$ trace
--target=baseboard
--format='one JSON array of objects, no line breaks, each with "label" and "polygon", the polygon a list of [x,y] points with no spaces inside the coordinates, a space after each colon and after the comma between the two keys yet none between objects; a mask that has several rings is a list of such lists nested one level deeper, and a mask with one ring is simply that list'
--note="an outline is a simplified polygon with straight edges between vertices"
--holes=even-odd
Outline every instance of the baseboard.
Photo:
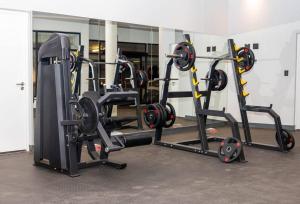
[{"label": "baseboard", "polygon": [[26,150],[18,150],[14,151],[10,151],[4,152],[0,152],[0,157],[2,155],[6,155],[20,153],[26,152]]},{"label": "baseboard", "polygon": [[34,145],[29,145],[29,152],[33,152],[34,150]]}]

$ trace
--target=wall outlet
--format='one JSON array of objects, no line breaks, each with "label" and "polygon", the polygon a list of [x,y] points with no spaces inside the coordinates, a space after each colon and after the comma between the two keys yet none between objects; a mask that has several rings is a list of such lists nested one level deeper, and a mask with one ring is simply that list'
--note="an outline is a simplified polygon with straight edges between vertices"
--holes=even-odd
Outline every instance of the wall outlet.
[{"label": "wall outlet", "polygon": [[212,46],[212,52],[216,52],[216,46]]},{"label": "wall outlet", "polygon": [[245,44],[246,49],[247,48],[250,48],[250,44]]},{"label": "wall outlet", "polygon": [[253,43],[253,49],[259,49],[259,44],[257,43]]},{"label": "wall outlet", "polygon": [[206,48],[207,52],[211,52],[211,47],[208,47]]},{"label": "wall outlet", "polygon": [[284,76],[288,76],[289,72],[288,70],[284,70]]}]

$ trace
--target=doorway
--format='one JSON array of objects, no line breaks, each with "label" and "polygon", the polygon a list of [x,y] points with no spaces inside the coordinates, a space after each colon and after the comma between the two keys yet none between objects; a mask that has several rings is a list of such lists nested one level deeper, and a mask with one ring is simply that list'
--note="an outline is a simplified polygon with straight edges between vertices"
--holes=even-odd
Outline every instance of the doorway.
[{"label": "doorway", "polygon": [[[0,152],[6,152],[24,150],[29,150],[29,142],[32,131],[32,97],[28,97],[32,94],[32,84],[30,79],[32,76],[31,72],[29,73],[31,54],[31,50],[29,49],[31,46],[31,13],[26,12],[7,10],[0,10],[1,37],[0,40],[1,48],[0,52],[1,60],[0,91],[2,95],[0,102],[2,108],[0,116],[1,128],[0,140],[2,141],[0,144]],[[9,23],[7,22],[9,18]]]}]

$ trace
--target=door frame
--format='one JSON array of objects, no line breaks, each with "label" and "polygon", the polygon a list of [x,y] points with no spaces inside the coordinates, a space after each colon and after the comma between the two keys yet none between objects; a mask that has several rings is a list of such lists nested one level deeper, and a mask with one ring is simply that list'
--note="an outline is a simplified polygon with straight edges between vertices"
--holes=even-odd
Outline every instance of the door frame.
[{"label": "door frame", "polygon": [[295,113],[294,118],[295,130],[300,129],[300,105],[296,105],[299,104],[300,104],[300,34],[298,31],[296,34],[296,56],[295,79]]},{"label": "door frame", "polygon": [[27,82],[27,93],[26,91],[27,102],[26,106],[27,112],[27,126],[28,128],[26,133],[27,141],[27,146],[26,150],[28,151],[31,150],[34,144],[34,133],[33,128],[34,130],[33,113],[33,102],[34,104],[33,97],[33,40],[32,42],[33,28],[32,24],[33,22],[32,15],[32,11],[24,11],[29,14],[28,17],[28,37],[29,35],[28,42],[28,59],[27,74],[27,78],[25,79]]}]

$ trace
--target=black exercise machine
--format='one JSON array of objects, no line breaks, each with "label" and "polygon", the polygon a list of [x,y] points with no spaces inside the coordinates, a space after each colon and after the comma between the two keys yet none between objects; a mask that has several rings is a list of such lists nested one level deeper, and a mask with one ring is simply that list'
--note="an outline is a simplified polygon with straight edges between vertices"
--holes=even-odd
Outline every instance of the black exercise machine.
[{"label": "black exercise machine", "polygon": [[[115,127],[114,119],[106,114],[106,107],[124,100],[133,100],[138,97],[137,91],[128,91],[108,90],[102,96],[96,91],[90,91],[83,93],[81,98],[71,93],[71,68],[70,47],[69,38],[63,34],[54,34],[39,48],[38,61],[37,100],[34,146],[34,159],[35,165],[45,167],[67,173],[71,176],[75,176],[79,175],[79,169],[97,165],[106,165],[121,169],[126,167],[126,163],[115,163],[108,160],[108,157],[111,152],[118,151],[128,147],[147,145],[152,142],[152,136],[145,133],[125,136],[123,135],[111,135]],[[81,154],[84,144],[86,144],[91,161],[81,161]],[[100,140],[101,149],[100,153],[96,151],[95,146],[97,140]]]},{"label": "black exercise machine", "polygon": [[[125,56],[122,56],[119,48],[118,53],[115,62],[95,62],[92,60],[83,57],[83,46],[80,47],[77,52],[71,54],[71,69],[73,73],[76,72],[76,79],[74,87],[74,94],[80,95],[80,82],[81,84],[80,74],[82,67],[82,63],[88,63],[91,77],[87,79],[92,81],[93,87],[93,91],[98,91],[102,95],[109,90],[110,91],[116,90],[121,91],[123,90],[122,86],[120,82],[121,73],[126,70],[130,70],[130,78],[128,78],[132,86],[130,90],[139,92],[139,87],[144,85],[147,81],[147,76],[143,76],[145,75],[139,71],[136,71],[134,66],[132,62],[128,61]],[[141,115],[140,101],[140,97],[138,97],[133,100],[131,99],[129,100],[119,101],[118,105],[130,105],[134,104],[137,113],[133,116],[118,117],[118,120],[115,120],[116,125],[118,124],[119,129],[128,128],[132,128],[143,129]],[[95,77],[95,64],[111,64],[115,65],[115,74],[113,83],[110,87],[102,86],[98,83],[102,78]],[[110,104],[107,108],[107,114],[111,118],[113,108]],[[135,126],[127,124],[134,122],[135,120],[138,124]]]}]

